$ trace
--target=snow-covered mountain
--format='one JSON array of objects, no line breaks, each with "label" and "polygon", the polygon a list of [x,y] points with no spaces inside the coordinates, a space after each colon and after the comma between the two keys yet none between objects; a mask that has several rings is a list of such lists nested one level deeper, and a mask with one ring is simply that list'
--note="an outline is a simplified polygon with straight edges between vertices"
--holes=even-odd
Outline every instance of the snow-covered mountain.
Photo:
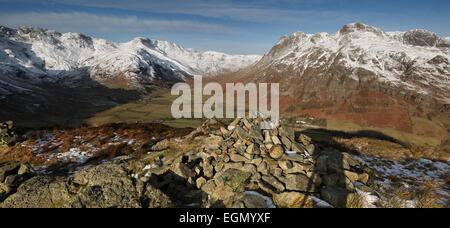
[{"label": "snow-covered mountain", "polygon": [[103,84],[129,88],[137,88],[157,80],[170,82],[181,81],[193,75],[214,75],[222,73],[235,71],[248,66],[259,60],[260,56],[229,55],[215,52],[197,52],[169,42],[138,38],[126,43],[116,43],[101,39],[93,38],[79,33],[61,33],[44,29],[26,28],[12,29],[0,26],[0,93],[5,94],[15,91],[22,91],[32,89],[36,82],[59,81],[57,80],[72,81],[87,74],[95,81]]},{"label": "snow-covered mountain", "polygon": [[280,82],[283,96],[281,103],[284,108],[298,115],[309,115],[355,122],[365,125],[398,129],[409,132],[414,131],[413,119],[419,117],[430,120],[437,116],[449,116],[450,110],[450,44],[448,38],[440,38],[435,33],[424,30],[414,30],[406,32],[385,32],[377,28],[359,23],[345,25],[335,34],[322,33],[314,34],[307,34],[299,32],[284,37],[257,63],[235,77],[241,81],[273,81]]},{"label": "snow-covered mountain", "polygon": [[359,23],[346,25],[335,34],[320,33],[312,35],[301,33],[296,33],[282,38],[268,54],[258,63],[258,67],[273,68],[283,72],[287,69],[298,73],[299,79],[310,70],[319,70],[321,74],[329,73],[338,66],[347,72],[347,76],[356,81],[361,81],[370,77],[384,83],[425,94],[431,94],[443,102],[450,104],[450,44],[448,38],[444,39],[439,38],[436,34],[425,30],[414,30],[406,32],[384,32],[379,29]]}]

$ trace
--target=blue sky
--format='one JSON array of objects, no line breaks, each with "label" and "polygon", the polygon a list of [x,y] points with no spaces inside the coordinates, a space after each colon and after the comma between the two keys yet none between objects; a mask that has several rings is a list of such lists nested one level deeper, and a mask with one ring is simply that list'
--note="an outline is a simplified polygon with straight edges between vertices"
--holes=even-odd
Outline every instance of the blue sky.
[{"label": "blue sky", "polygon": [[64,32],[78,32],[119,42],[127,41],[138,36],[172,41],[197,50],[214,50],[234,54],[262,54],[269,50],[281,36],[298,31],[309,33],[324,32],[334,33],[346,23],[361,22],[375,26],[385,30],[407,30],[415,28],[424,28],[435,32],[442,36],[450,36],[450,1],[446,0],[281,0],[164,0],[160,1],[146,0],[7,0],[0,0],[0,24],[12,27],[18,27],[22,25],[48,28]]}]

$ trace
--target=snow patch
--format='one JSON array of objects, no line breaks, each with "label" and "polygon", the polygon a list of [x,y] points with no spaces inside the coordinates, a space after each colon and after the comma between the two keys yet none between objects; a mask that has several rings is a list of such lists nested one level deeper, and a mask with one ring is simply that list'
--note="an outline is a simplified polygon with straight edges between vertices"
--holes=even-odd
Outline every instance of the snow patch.
[{"label": "snow patch", "polygon": [[88,160],[92,158],[92,154],[89,153],[81,150],[82,149],[76,148],[71,148],[70,150],[64,153],[57,154],[55,157],[60,161],[62,162],[69,163],[85,164]]}]

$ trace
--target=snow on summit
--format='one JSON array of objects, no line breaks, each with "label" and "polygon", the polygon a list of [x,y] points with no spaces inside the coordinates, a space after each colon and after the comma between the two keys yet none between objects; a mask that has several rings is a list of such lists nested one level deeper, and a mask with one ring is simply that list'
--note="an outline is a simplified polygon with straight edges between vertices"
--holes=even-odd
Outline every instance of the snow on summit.
[{"label": "snow on summit", "polygon": [[359,23],[344,25],[341,30],[334,34],[323,33],[313,34],[306,34],[298,31],[289,36],[282,37],[272,50],[262,58],[259,67],[268,67],[275,66],[279,69],[293,69],[301,74],[309,69],[320,69],[325,70],[337,63],[349,70],[355,80],[359,80],[357,73],[363,70],[372,74],[380,81],[425,94],[432,93],[437,94],[437,98],[443,100],[449,100],[450,84],[450,44],[448,38],[441,38],[432,32],[418,29],[405,32],[386,32],[371,26]]},{"label": "snow on summit", "polygon": [[[21,75],[33,81],[53,81],[75,75],[79,72],[89,72],[92,78],[98,81],[119,80],[125,80],[134,85],[150,82],[155,79],[175,81],[183,80],[187,77],[195,75],[216,75],[222,73],[236,71],[248,66],[259,60],[261,56],[231,55],[214,52],[197,52],[169,42],[142,38],[136,38],[126,43],[116,43],[106,40],[93,38],[79,33],[62,33],[44,29],[23,27],[18,30],[0,26],[0,71],[4,77],[0,78],[0,93],[5,93],[18,83],[13,81],[14,76]],[[7,89],[5,85],[9,85]]]}]

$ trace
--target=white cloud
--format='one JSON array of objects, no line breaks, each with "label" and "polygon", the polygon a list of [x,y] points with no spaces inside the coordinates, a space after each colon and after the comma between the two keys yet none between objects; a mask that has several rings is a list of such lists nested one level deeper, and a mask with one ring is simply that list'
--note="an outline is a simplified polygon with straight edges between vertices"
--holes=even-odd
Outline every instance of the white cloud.
[{"label": "white cloud", "polygon": [[0,23],[4,25],[12,27],[29,26],[40,27],[54,29],[60,31],[67,31],[96,32],[145,32],[149,33],[156,32],[189,32],[212,33],[233,33],[231,29],[222,25],[184,20],[171,20],[149,19],[143,19],[133,16],[126,16],[102,15],[79,12],[63,13],[55,13],[51,12],[47,13],[28,12],[24,13],[4,13],[0,14]]},{"label": "white cloud", "polygon": [[[121,0],[92,0],[88,1],[76,0],[58,0],[57,3],[63,3],[78,6],[105,8],[111,8],[151,13],[161,13],[184,14],[202,16],[213,18],[228,18],[241,21],[264,23],[274,24],[281,23],[295,23],[300,19],[304,19],[310,17],[319,18],[327,20],[341,19],[343,17],[349,17],[347,13],[335,11],[318,10],[314,10],[298,7],[305,3],[312,4],[324,4],[332,0],[257,0],[237,3],[231,0],[173,0],[157,1],[129,0],[125,1]],[[47,0],[42,1],[48,4],[56,3],[57,1]],[[289,9],[288,5],[295,5],[297,9]],[[35,2],[30,0],[15,0],[25,2]]]}]

